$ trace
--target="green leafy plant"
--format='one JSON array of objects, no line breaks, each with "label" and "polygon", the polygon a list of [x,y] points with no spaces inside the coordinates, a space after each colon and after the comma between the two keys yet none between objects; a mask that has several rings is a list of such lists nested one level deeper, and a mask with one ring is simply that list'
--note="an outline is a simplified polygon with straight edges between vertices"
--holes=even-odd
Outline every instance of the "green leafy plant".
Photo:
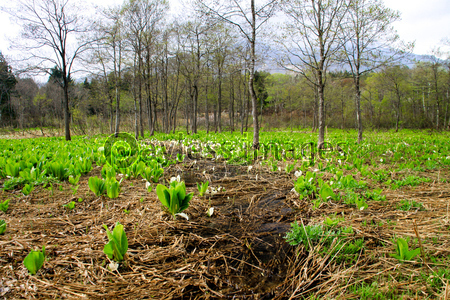
[{"label": "green leafy plant", "polygon": [[325,221],[324,219],[324,223],[327,227],[331,228],[337,226],[340,222],[344,220],[344,218],[340,218],[332,217],[334,218],[326,217]]},{"label": "green leafy plant", "polygon": [[204,196],[207,190],[209,185],[209,181],[205,181],[207,182],[198,183],[197,181],[197,186],[199,193],[199,194],[201,197]]},{"label": "green leafy plant", "polygon": [[317,192],[317,189],[315,185],[316,173],[315,173],[308,171],[305,176],[301,176],[297,178],[297,180],[294,185],[294,188],[297,193],[304,197],[309,196],[307,195],[312,195]]},{"label": "green leafy plant", "polygon": [[35,188],[34,186],[27,184],[26,183],[22,190],[22,193],[26,196],[28,196]]},{"label": "green leafy plant", "polygon": [[42,251],[38,251],[32,250],[31,251],[26,257],[23,262],[26,268],[27,268],[31,275],[35,275],[37,271],[41,268],[45,260],[45,246],[42,246]]},{"label": "green leafy plant", "polygon": [[81,176],[81,174],[78,174],[78,175],[74,177],[75,176],[70,175],[68,179],[68,180],[71,185],[77,185]]},{"label": "green leafy plant", "polygon": [[400,261],[409,261],[419,254],[420,254],[420,248],[417,248],[413,250],[409,250],[408,247],[408,243],[405,239],[399,238],[397,240],[396,250],[396,254],[388,254],[391,256],[399,260]]},{"label": "green leafy plant", "polygon": [[0,236],[2,233],[3,235],[6,230],[6,222],[4,220],[0,219]]},{"label": "green leafy plant", "polygon": [[75,185],[77,186],[70,187],[72,191],[72,194],[75,196],[79,188],[79,185]]},{"label": "green leafy plant", "polygon": [[0,202],[0,210],[4,212],[5,213],[6,213],[9,207],[9,203],[10,199],[6,199],[4,202]]},{"label": "green leafy plant", "polygon": [[118,181],[114,178],[109,178],[111,179],[106,179],[105,183],[107,195],[110,198],[117,198],[119,195],[121,189],[120,188],[120,184],[122,181],[123,180]]},{"label": "green leafy plant", "polygon": [[408,211],[412,209],[420,210],[424,210],[423,204],[419,202],[417,202],[413,200],[409,200],[403,199],[405,200],[401,200],[397,207],[398,210]]},{"label": "green leafy plant", "polygon": [[108,165],[104,165],[101,171],[101,174],[102,178],[107,179],[111,178],[115,178],[116,176],[116,172],[114,168]]},{"label": "green leafy plant", "polygon": [[323,201],[327,201],[330,199],[335,199],[336,197],[335,193],[334,193],[332,188],[326,183],[323,183],[320,188],[319,190],[319,194]]},{"label": "green leafy plant", "polygon": [[100,178],[94,176],[89,178],[88,183],[89,187],[94,194],[98,197],[105,193],[106,191],[106,182]]},{"label": "green leafy plant", "polygon": [[308,250],[310,241],[315,242],[320,241],[324,234],[323,225],[309,225],[307,226],[299,225],[298,222],[292,222],[291,225],[291,231],[287,232],[286,236],[284,237],[289,244],[293,246],[301,244],[305,246],[306,250]]},{"label": "green leafy plant", "polygon": [[189,203],[193,196],[193,193],[186,194],[186,189],[184,181],[180,182],[175,180],[170,183],[169,188],[163,185],[159,184],[156,188],[156,192],[159,199],[163,206],[165,206],[172,215],[174,219],[176,215],[180,213],[189,207]]},{"label": "green leafy plant", "polygon": [[75,205],[75,203],[76,202],[72,201],[62,206],[70,210],[74,209]]},{"label": "green leafy plant", "polygon": [[68,164],[66,163],[54,162],[50,162],[52,163],[47,164],[47,174],[48,174],[62,181],[68,179],[69,175],[69,171]]},{"label": "green leafy plant", "polygon": [[160,178],[162,177],[164,173],[164,169],[160,167],[158,162],[156,161],[149,161],[149,166],[145,167],[142,171],[141,176],[149,182],[158,183]]},{"label": "green leafy plant", "polygon": [[103,225],[106,231],[109,241],[104,247],[103,251],[109,258],[114,260],[117,262],[123,261],[125,255],[128,249],[128,243],[125,231],[124,232],[123,225],[119,223],[121,222],[117,222],[114,228],[112,234],[106,225]]}]

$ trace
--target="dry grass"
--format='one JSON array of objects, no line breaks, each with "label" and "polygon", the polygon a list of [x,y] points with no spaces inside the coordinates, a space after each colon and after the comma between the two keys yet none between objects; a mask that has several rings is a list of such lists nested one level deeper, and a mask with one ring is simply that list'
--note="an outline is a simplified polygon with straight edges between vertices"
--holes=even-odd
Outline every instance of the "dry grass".
[{"label": "dry grass", "polygon": [[[383,292],[395,291],[395,298],[412,299],[447,299],[450,293],[448,283],[443,279],[442,290],[438,290],[420,278],[424,274],[430,274],[439,267],[446,268],[445,261],[432,263],[430,257],[446,258],[450,253],[450,221],[449,210],[450,184],[437,181],[393,191],[385,190],[386,202],[369,202],[369,209],[362,211],[339,202],[324,203],[316,211],[308,201],[299,199],[290,191],[293,187],[293,175],[269,172],[258,166],[249,171],[246,167],[232,166],[204,161],[188,161],[165,169],[165,179],[180,174],[185,181],[189,191],[197,195],[195,182],[210,180],[210,186],[226,188],[211,198],[194,196],[188,209],[189,221],[180,218],[176,220],[162,211],[155,193],[148,193],[142,180],[124,180],[119,198],[96,197],[88,190],[87,181],[89,176],[99,176],[99,167],[80,179],[78,193],[74,197],[68,183],[61,184],[63,191],[55,187],[53,196],[49,190],[39,187],[28,197],[22,195],[20,191],[1,192],[1,200],[11,199],[9,211],[0,215],[9,224],[6,233],[0,237],[0,296],[12,299],[24,298],[44,299],[299,299],[312,295],[325,299],[360,299],[354,288],[362,284],[377,283],[377,290]],[[293,221],[298,220],[306,224],[318,224],[331,214],[345,215],[342,225],[353,227],[354,233],[349,242],[363,237],[365,245],[353,263],[338,263],[336,258],[340,255],[323,252],[325,245],[320,244],[307,251],[303,246],[293,247],[287,244],[283,237]],[[107,240],[102,224],[112,227],[118,220],[123,224],[128,237],[129,249],[125,261],[117,271],[111,272],[107,266],[109,262],[102,250]],[[415,262],[400,263],[387,254],[394,252],[393,237],[409,237],[415,240],[419,235],[427,261],[417,257]],[[36,276],[29,275],[22,262],[31,249],[40,248],[46,246],[48,258]],[[397,205],[403,198],[423,203],[425,211],[399,211]],[[448,171],[427,173],[430,178],[448,176]],[[61,206],[71,201],[78,202],[72,212]],[[205,215],[210,205],[215,207],[214,215],[210,218]]]}]

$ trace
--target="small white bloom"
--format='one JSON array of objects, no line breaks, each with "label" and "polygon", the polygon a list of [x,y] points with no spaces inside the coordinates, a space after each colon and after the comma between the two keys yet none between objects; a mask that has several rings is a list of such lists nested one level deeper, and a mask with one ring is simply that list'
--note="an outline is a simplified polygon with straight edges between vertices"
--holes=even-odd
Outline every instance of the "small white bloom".
[{"label": "small white bloom", "polygon": [[450,158],[450,156],[447,156],[446,159],[449,160]]},{"label": "small white bloom", "polygon": [[146,182],[145,186],[146,188],[147,190],[150,185],[151,187],[151,183],[147,181]]},{"label": "small white bloom", "polygon": [[257,182],[258,178],[258,174],[256,174],[256,177],[255,179]]},{"label": "small white bloom", "polygon": [[207,216],[210,217],[213,215],[214,211],[214,207],[210,207],[207,212]]},{"label": "small white bloom", "polygon": [[119,263],[112,261],[114,262],[112,262],[108,265],[110,270],[113,272],[118,270],[119,264]]},{"label": "small white bloom", "polygon": [[330,185],[333,185],[334,182],[332,181],[330,181]]},{"label": "small white bloom", "polygon": [[365,207],[363,205],[361,208],[360,206],[360,211],[363,211]]},{"label": "small white bloom", "polygon": [[298,178],[299,177],[302,175],[302,171],[295,171],[294,176]]},{"label": "small white bloom", "polygon": [[104,147],[99,147],[98,150],[98,152],[103,152],[104,151]]},{"label": "small white bloom", "polygon": [[194,159],[194,166],[197,162],[196,159],[195,161]]},{"label": "small white bloom", "polygon": [[316,169],[313,170],[313,172],[318,172],[320,170],[316,168]]},{"label": "small white bloom", "polygon": [[176,215],[180,216],[184,218],[188,221],[189,221],[189,218],[187,214],[183,213],[177,213]]},{"label": "small white bloom", "polygon": [[381,157],[380,162],[383,162],[383,159]]},{"label": "small white bloom", "polygon": [[252,170],[253,166],[251,165],[249,166],[248,167],[248,172]]}]

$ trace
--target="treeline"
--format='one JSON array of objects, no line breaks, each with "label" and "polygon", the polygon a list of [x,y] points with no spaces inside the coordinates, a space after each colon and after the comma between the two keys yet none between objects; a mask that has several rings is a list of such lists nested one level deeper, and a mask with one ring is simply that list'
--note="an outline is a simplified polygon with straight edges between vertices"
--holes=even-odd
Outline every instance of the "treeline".
[{"label": "treeline", "polygon": [[[124,130],[134,132],[136,137],[144,136],[144,130],[168,132],[183,128],[189,133],[202,129],[219,132],[225,130],[247,131],[254,123],[257,116],[262,128],[311,127],[323,132],[324,126],[343,128],[359,128],[362,136],[362,128],[426,128],[447,129],[450,124],[449,108],[450,66],[449,60],[440,60],[432,56],[425,62],[417,62],[411,69],[399,62],[405,48],[397,52],[387,47],[398,40],[397,36],[381,39],[389,35],[390,24],[398,18],[398,14],[387,9],[377,0],[358,1],[328,0],[327,4],[303,1],[301,10],[295,7],[297,0],[285,1],[280,10],[293,20],[281,29],[290,34],[278,39],[273,33],[269,38],[280,46],[278,64],[286,70],[286,74],[273,74],[263,71],[253,71],[255,58],[257,67],[265,63],[265,50],[259,43],[257,56],[253,54],[257,33],[261,35],[260,27],[274,12],[276,1],[269,1],[259,10],[252,7],[250,11],[262,19],[261,24],[251,23],[242,25],[227,15],[214,10],[203,1],[193,1],[197,11],[192,17],[168,22],[169,2],[162,0],[127,0],[119,7],[102,10],[96,19],[83,24],[76,11],[72,11],[65,28],[76,25],[76,30],[82,37],[75,52],[62,52],[68,49],[53,45],[62,56],[45,60],[52,68],[36,66],[36,70],[48,72],[48,82],[38,85],[33,79],[13,73],[9,62],[0,54],[0,125],[14,128],[57,127],[66,129],[66,139],[70,139],[68,128],[86,134],[93,130],[108,134]],[[356,20],[365,19],[370,26],[362,34],[370,42],[353,41],[352,17]],[[40,49],[48,40],[39,41],[44,35],[53,36],[45,25],[36,23],[32,29],[43,34],[26,37],[38,43],[33,49]],[[303,28],[325,34],[323,38],[313,40],[313,32],[304,40],[296,39]],[[317,13],[323,22],[319,24],[307,24],[303,13]],[[75,68],[91,73],[81,83],[72,79]],[[58,13],[58,9],[39,11],[37,7],[27,4],[24,10],[44,14]],[[48,5],[58,8],[56,0],[39,0]],[[59,11],[64,15],[69,9],[65,6]],[[252,28],[256,30],[254,37],[249,34]],[[339,30],[346,33],[342,35],[336,34]],[[62,57],[67,61],[61,65]],[[310,10],[317,5],[318,10]]]}]

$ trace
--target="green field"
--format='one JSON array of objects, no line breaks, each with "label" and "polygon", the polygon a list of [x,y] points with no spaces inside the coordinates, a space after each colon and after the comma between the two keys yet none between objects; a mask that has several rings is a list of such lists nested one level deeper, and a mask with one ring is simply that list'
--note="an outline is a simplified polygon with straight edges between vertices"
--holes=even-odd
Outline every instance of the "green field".
[{"label": "green field", "polygon": [[[0,260],[0,296],[8,298],[169,299],[446,299],[450,294],[450,201],[450,133],[433,131],[367,132],[363,143],[356,144],[357,131],[332,130],[326,133],[326,148],[319,150],[315,144],[317,133],[294,131],[262,132],[260,151],[250,150],[251,134],[228,133],[187,135],[181,132],[157,135],[130,146],[120,141],[110,148],[106,136],[76,136],[69,143],[60,138],[0,139],[0,220]],[[194,193],[186,210],[175,205],[162,206],[162,186],[177,185],[177,175],[180,182],[176,189],[187,189],[177,193],[170,189],[166,196],[172,204],[190,193]],[[119,242],[107,234],[103,224],[112,232],[117,222],[123,225],[128,246],[120,256]],[[36,257],[45,245],[44,263],[35,262],[36,274],[25,267],[24,260],[31,252]],[[209,187],[200,193],[200,185],[207,182]]]}]

